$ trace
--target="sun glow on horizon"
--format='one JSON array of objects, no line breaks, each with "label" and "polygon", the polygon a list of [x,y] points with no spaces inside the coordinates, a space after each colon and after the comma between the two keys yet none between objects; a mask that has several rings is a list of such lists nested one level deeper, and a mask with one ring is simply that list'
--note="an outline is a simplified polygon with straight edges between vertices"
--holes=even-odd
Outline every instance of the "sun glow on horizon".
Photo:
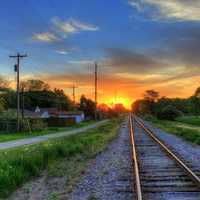
[{"label": "sun glow on horizon", "polygon": [[123,104],[125,108],[130,109],[131,107],[132,102],[129,98],[123,97],[118,97],[116,100],[112,98],[109,98],[102,101],[102,103],[104,103],[111,107],[116,104]]}]

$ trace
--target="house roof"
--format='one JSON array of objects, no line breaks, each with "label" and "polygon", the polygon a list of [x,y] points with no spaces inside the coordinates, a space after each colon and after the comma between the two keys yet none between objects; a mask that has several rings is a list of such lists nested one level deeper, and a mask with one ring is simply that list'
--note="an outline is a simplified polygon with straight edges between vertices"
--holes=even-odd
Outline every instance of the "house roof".
[{"label": "house roof", "polygon": [[25,108],[24,113],[25,117],[30,118],[37,118],[41,117],[41,113],[38,113],[33,111],[27,110]]},{"label": "house roof", "polygon": [[58,109],[56,108],[37,108],[39,109],[41,113],[46,112],[53,113],[57,113],[58,111]]}]

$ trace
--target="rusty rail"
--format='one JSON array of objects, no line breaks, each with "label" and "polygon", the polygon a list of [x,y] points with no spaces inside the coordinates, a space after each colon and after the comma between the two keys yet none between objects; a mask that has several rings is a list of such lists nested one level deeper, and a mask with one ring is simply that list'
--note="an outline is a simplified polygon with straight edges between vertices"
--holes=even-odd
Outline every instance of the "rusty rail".
[{"label": "rusty rail", "polygon": [[135,181],[136,185],[135,183],[135,188],[137,199],[137,200],[141,200],[143,199],[142,196],[141,184],[139,171],[137,155],[136,151],[136,147],[135,143],[134,134],[133,123],[132,116],[130,113],[129,117],[129,121],[130,137],[131,142],[132,150],[131,148],[132,152],[132,158],[133,166]]}]

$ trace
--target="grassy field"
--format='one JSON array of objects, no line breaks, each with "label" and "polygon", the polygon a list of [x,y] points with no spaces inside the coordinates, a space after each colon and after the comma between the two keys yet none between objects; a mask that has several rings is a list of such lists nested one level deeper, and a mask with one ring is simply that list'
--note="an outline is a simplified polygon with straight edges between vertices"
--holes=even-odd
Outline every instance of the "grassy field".
[{"label": "grassy field", "polygon": [[192,125],[197,126],[199,126],[200,128],[200,116],[182,116],[184,117],[180,117],[176,119],[176,121]]},{"label": "grassy field", "polygon": [[[42,170],[48,168],[49,173],[54,174],[59,173],[58,175],[63,173],[67,174],[67,184],[72,185],[75,181],[77,176],[79,180],[81,172],[84,168],[90,159],[103,150],[111,140],[115,138],[117,134],[117,130],[122,119],[113,119],[97,128],[89,130],[85,134],[81,134],[69,137],[65,140],[62,138],[26,147],[13,149],[5,152],[0,152],[0,198],[8,196],[14,190],[25,182],[36,176],[40,175]],[[68,159],[64,166],[65,166],[63,171],[61,165],[58,171],[59,164],[57,163],[61,163],[61,159]]]},{"label": "grassy field", "polygon": [[195,144],[196,144],[200,145],[200,126],[194,125],[192,124],[197,124],[198,120],[199,119],[200,121],[200,118],[197,119],[196,119],[193,117],[181,117],[183,118],[178,118],[177,121],[170,121],[154,119],[151,120],[152,123],[159,128],[160,128],[168,132],[176,135],[183,138],[184,139]]},{"label": "grassy field", "polygon": [[71,125],[67,127],[50,127],[45,129],[41,131],[34,131],[31,133],[27,132],[13,133],[0,133],[0,142],[4,142],[14,140],[20,139],[29,138],[37,136],[47,135],[48,134],[59,133],[59,132],[72,130],[76,128],[80,128],[91,124],[95,122],[96,121],[85,121],[78,124]]}]

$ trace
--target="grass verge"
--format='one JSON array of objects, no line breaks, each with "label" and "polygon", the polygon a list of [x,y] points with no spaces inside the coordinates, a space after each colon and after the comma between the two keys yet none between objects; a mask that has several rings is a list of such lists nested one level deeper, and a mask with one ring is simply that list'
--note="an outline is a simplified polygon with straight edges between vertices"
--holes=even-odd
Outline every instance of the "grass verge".
[{"label": "grass verge", "polygon": [[183,117],[178,117],[176,120],[176,121],[192,125],[197,126],[199,126],[200,128],[200,116],[181,116]]},{"label": "grass verge", "polygon": [[[73,163],[73,166],[80,166],[80,156],[84,164],[89,159],[90,159],[103,150],[111,140],[115,138],[117,134],[117,129],[122,119],[113,119],[103,125],[102,125],[97,128],[89,130],[84,134],[80,134],[73,136],[68,137],[67,139],[61,138],[38,144],[27,147],[13,149],[5,152],[0,152],[0,197],[6,197],[13,191],[18,187],[27,181],[36,176],[40,175],[41,171],[48,167],[52,174],[55,173],[60,173],[62,176],[62,170],[56,170],[54,163],[62,158],[68,159],[69,163]],[[69,168],[69,177],[68,184],[73,183],[73,179],[77,174],[75,168]],[[80,172],[83,168],[81,166],[80,169],[76,169]]]},{"label": "grass verge", "polygon": [[174,121],[170,121],[154,119],[151,119],[150,122],[152,122],[155,126],[164,130],[167,132],[174,134],[194,144],[196,144],[200,145],[200,127],[189,125],[185,123],[182,123]]},{"label": "grass verge", "polygon": [[27,132],[13,133],[0,133],[0,143],[3,142],[11,141],[13,140],[29,138],[39,136],[50,134],[53,134],[61,132],[68,131],[78,128],[84,127],[85,126],[90,125],[94,123],[94,121],[85,121],[78,124],[71,125],[66,127],[50,127],[40,131],[34,131],[31,133]]}]

